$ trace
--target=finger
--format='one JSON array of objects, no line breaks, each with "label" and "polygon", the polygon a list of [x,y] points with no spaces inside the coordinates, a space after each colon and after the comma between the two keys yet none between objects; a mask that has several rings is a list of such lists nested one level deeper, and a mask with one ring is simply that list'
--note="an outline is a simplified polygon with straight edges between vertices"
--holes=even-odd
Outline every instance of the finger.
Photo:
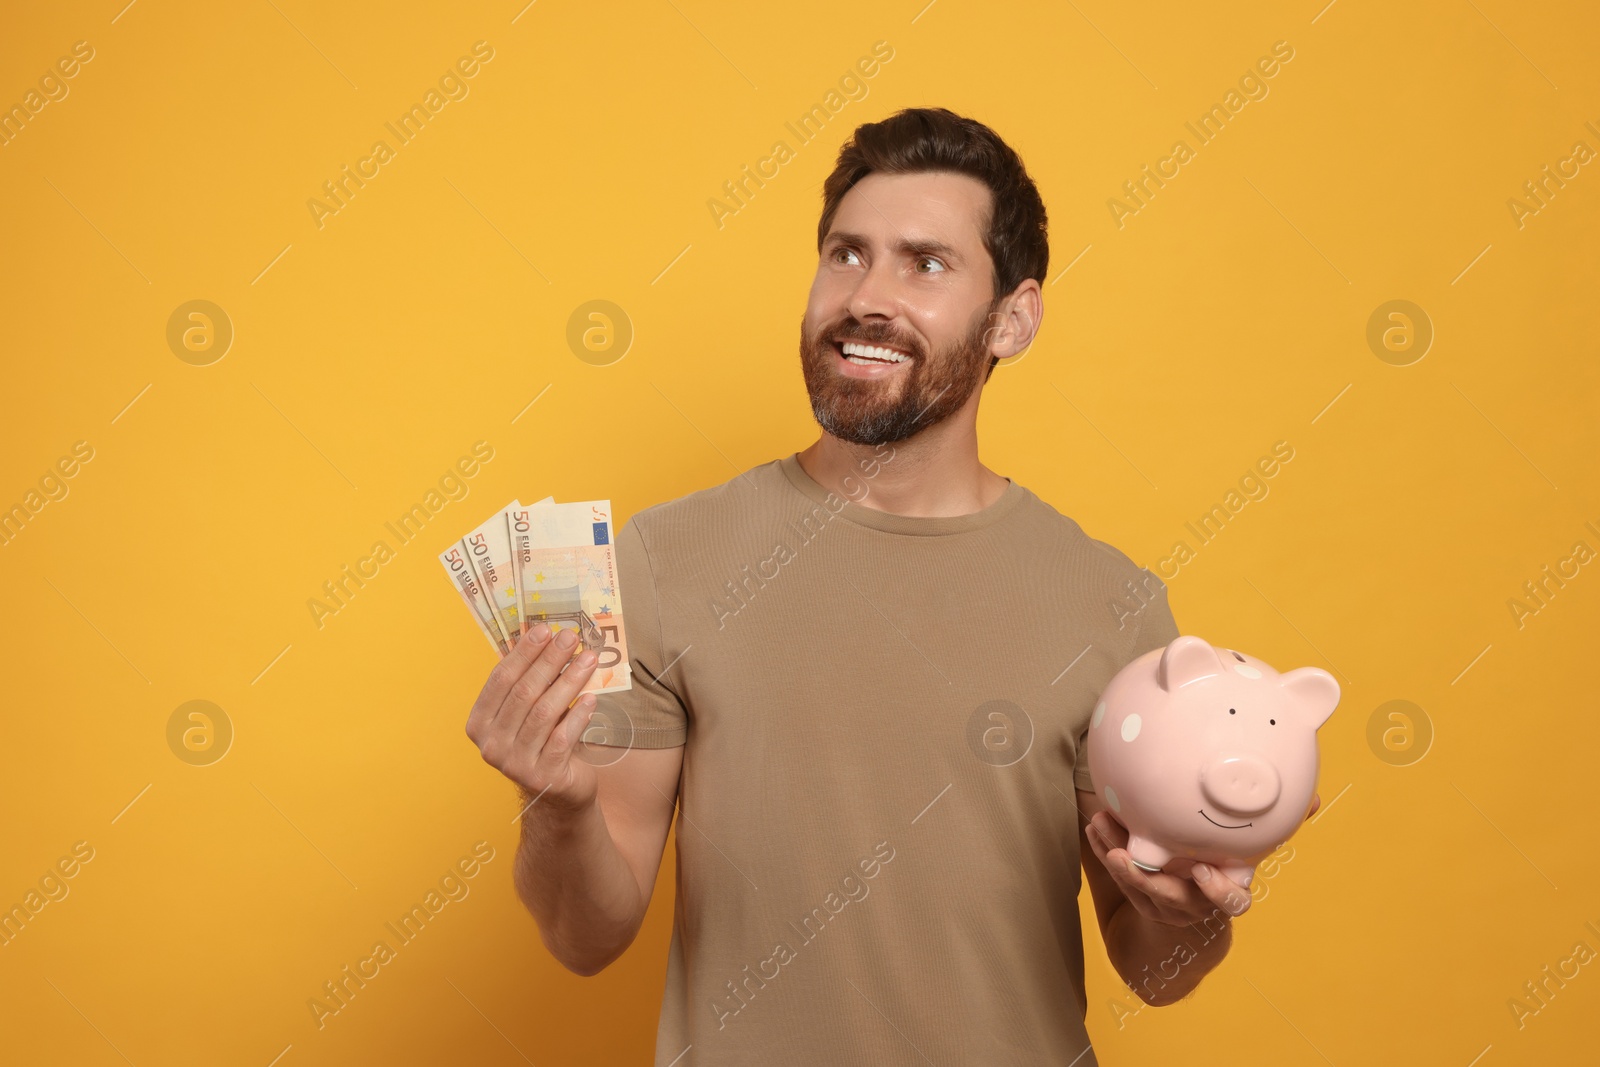
[{"label": "finger", "polygon": [[1122,846],[1114,846],[1097,823],[1091,819],[1086,835],[1094,851],[1123,894],[1141,914],[1154,918],[1158,917],[1159,909],[1152,897],[1152,889],[1156,888],[1148,875],[1132,863],[1131,856]]},{"label": "finger", "polygon": [[[1132,863],[1131,855],[1127,850],[1129,832],[1109,814],[1101,810],[1092,816],[1089,823],[1088,836],[1096,851],[1113,875],[1144,872]],[[1119,879],[1119,885],[1133,886],[1132,880]]]},{"label": "finger", "polygon": [[1089,832],[1088,837],[1121,890],[1141,915],[1154,920],[1175,925],[1206,918],[1217,906],[1196,889],[1196,884],[1182,875],[1148,871],[1134,863],[1126,847],[1129,832],[1109,816],[1109,831],[1121,839],[1115,846],[1106,835],[1107,828],[1090,821],[1097,833]]},{"label": "finger", "polygon": [[1212,867],[1206,866],[1212,874],[1211,889],[1199,879],[1197,870],[1191,872],[1190,878],[1148,872],[1134,864],[1126,848],[1129,832],[1108,813],[1100,811],[1091,820],[1091,824],[1101,829],[1105,843],[1104,858],[1108,868],[1124,889],[1136,890],[1147,899],[1149,907],[1139,909],[1151,918],[1160,918],[1159,910],[1164,907],[1177,911],[1194,911],[1193,886],[1198,886],[1201,894],[1212,906],[1222,908],[1225,914],[1238,915],[1247,910],[1251,899],[1248,888],[1238,885]]},{"label": "finger", "polygon": [[[531,662],[525,662],[520,675],[505,693],[502,705],[491,726],[500,739],[509,746],[521,728],[529,711],[555,680],[570,658],[575,641],[571,631],[551,632],[547,626],[544,631],[546,639],[527,651]],[[527,641],[531,646],[536,640],[531,633]]]},{"label": "finger", "polygon": [[[501,708],[487,729],[488,738],[484,746],[486,759],[504,771],[516,755],[518,738],[540,714],[536,711],[569,660],[574,643],[570,630],[549,634],[549,638],[505,694]],[[542,722],[536,723],[543,736],[559,717],[560,709],[546,706]]]},{"label": "finger", "polygon": [[[1129,830],[1107,812],[1096,812],[1096,825],[1105,848],[1107,857],[1128,873],[1130,880],[1140,878],[1144,881],[1132,883],[1148,895],[1157,896],[1151,890],[1159,885],[1151,879],[1152,873],[1134,863],[1128,848],[1131,836]],[[1165,896],[1173,896],[1170,886]]]},{"label": "finger", "polygon": [[[1231,917],[1242,913],[1249,903],[1249,892],[1240,890],[1226,898],[1226,904],[1217,904],[1204,895],[1189,878],[1173,874],[1146,871],[1130,861],[1123,870],[1129,898],[1142,915],[1163,923],[1179,926],[1198,922],[1224,914]],[[1113,854],[1114,859],[1128,854],[1119,851]],[[1147,906],[1140,907],[1141,898]]]},{"label": "finger", "polygon": [[1196,863],[1191,873],[1195,884],[1206,899],[1226,914],[1236,917],[1245,913],[1251,904],[1251,894],[1247,887],[1242,886],[1209,864]]},{"label": "finger", "polygon": [[1090,820],[1090,824],[1099,830],[1102,840],[1106,842],[1108,848],[1126,848],[1129,837],[1128,831],[1108,812],[1103,810],[1095,813]]},{"label": "finger", "polygon": [[594,712],[595,698],[593,694],[584,694],[566,712],[551,731],[549,737],[538,754],[538,759],[546,765],[540,768],[541,776],[563,779],[569,760]]},{"label": "finger", "polygon": [[476,742],[487,732],[498,715],[512,686],[520,679],[549,638],[548,628],[541,623],[505,655],[491,672],[471,710],[467,725],[467,732]]},{"label": "finger", "polygon": [[544,748],[551,734],[594,671],[598,656],[593,650],[585,650],[571,661],[571,665],[559,674],[542,696],[537,699],[513,741],[513,748],[521,752],[527,752],[537,759]]}]

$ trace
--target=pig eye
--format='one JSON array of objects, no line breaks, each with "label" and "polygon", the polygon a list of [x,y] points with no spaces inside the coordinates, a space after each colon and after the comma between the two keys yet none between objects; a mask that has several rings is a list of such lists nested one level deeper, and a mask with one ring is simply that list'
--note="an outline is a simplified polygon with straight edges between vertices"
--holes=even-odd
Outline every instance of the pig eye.
[{"label": "pig eye", "polygon": [[1232,655],[1241,662],[1245,662],[1244,657],[1236,651],[1232,650],[1229,650]]},{"label": "pig eye", "polygon": [[1235,709],[1230,708],[1229,711],[1230,714],[1234,714],[1236,713]]},{"label": "pig eye", "polygon": [[1275,719],[1269,719],[1269,724],[1271,725],[1275,725]]}]

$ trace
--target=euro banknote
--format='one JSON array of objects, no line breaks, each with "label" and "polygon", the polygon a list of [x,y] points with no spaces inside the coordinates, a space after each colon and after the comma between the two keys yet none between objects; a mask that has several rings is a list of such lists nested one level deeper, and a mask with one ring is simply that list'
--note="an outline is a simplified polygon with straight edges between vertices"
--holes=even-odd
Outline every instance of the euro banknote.
[{"label": "euro banknote", "polygon": [[479,628],[499,656],[505,656],[523,634],[542,621],[555,633],[569,629],[579,638],[572,655],[591,648],[597,653],[597,666],[582,691],[600,693],[631,689],[631,676],[615,558],[609,500],[556,503],[550,497],[529,506],[514,501],[490,516],[439,557]]},{"label": "euro banknote", "polygon": [[[512,578],[512,554],[502,510],[463,538],[461,544],[476,577],[478,586],[490,609],[489,618],[495,629],[496,644],[508,647],[521,628],[515,612],[516,599]],[[506,509],[521,509],[520,502],[512,501]]]}]

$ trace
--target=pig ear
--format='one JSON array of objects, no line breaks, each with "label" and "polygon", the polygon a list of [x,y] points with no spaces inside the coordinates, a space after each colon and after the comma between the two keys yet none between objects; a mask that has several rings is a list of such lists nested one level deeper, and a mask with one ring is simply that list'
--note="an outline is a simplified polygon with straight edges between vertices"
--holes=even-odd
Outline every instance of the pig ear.
[{"label": "pig ear", "polygon": [[1334,678],[1327,672],[1315,667],[1303,667],[1291,671],[1280,676],[1280,684],[1305,718],[1312,723],[1314,729],[1319,729],[1331,715],[1340,698],[1340,687]]},{"label": "pig ear", "polygon": [[1164,691],[1172,692],[1184,685],[1222,674],[1223,670],[1221,662],[1215,650],[1202,638],[1190,635],[1177,637],[1166,648],[1161,656],[1158,673],[1158,683]]}]

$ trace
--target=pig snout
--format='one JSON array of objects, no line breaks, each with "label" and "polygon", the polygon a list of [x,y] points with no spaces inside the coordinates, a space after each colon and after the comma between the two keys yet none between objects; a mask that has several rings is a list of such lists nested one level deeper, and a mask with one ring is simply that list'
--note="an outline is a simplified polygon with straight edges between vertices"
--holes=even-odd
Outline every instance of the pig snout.
[{"label": "pig snout", "polygon": [[1280,777],[1273,765],[1258,757],[1247,755],[1226,755],[1201,768],[1201,791],[1210,804],[1233,815],[1249,816],[1266,812],[1277,802],[1281,789]]}]

